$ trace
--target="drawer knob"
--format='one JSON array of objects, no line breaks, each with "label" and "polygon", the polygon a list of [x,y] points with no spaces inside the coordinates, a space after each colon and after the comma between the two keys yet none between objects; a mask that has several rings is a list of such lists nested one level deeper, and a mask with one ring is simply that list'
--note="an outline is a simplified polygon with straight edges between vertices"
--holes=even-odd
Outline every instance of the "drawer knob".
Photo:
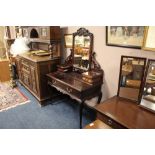
[{"label": "drawer knob", "polygon": [[69,89],[68,87],[66,88],[67,92],[71,93],[72,91],[72,89]]},{"label": "drawer knob", "polygon": [[108,122],[109,125],[112,125],[112,120],[109,119]]}]

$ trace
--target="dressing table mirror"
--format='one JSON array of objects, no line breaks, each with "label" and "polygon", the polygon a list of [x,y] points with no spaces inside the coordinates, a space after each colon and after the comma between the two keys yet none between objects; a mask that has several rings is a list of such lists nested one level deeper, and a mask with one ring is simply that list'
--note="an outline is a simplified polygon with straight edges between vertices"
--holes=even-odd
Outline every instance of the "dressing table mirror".
[{"label": "dressing table mirror", "polygon": [[122,56],[121,58],[120,71],[119,81],[118,90],[117,96],[128,99],[134,101],[138,103],[140,103],[142,87],[144,72],[145,68],[146,60],[145,58],[135,57],[126,56]]},{"label": "dressing table mirror", "polygon": [[86,71],[90,70],[91,68],[91,59],[93,43],[93,34],[89,32],[89,31],[84,28],[80,28],[77,32],[73,33],[73,54],[72,52],[73,56],[73,66],[75,70]]},{"label": "dressing table mirror", "polygon": [[153,60],[149,59],[147,64],[146,73],[144,81],[143,93],[142,98],[140,105],[140,106],[153,112],[155,112],[155,60]]}]

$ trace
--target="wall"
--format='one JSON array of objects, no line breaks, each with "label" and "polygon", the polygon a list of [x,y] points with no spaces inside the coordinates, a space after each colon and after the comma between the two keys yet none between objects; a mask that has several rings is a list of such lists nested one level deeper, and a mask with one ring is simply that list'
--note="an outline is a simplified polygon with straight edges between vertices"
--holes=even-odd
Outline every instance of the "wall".
[{"label": "wall", "polygon": [[2,26],[0,26],[0,58],[4,56],[5,55],[5,51],[4,40],[4,27]]},{"label": "wall", "polygon": [[[94,50],[96,53],[96,58],[97,60],[100,64],[105,73],[104,80],[104,84],[102,88],[103,96],[102,100],[104,100],[115,95],[116,95],[117,91],[118,84],[119,72],[120,63],[121,55],[127,55],[134,56],[145,57],[155,59],[155,53],[153,52],[145,51],[137,49],[126,48],[114,47],[110,46],[106,46],[105,41],[105,26],[82,26],[84,27],[94,34]],[[81,27],[79,27],[70,26],[72,27],[63,27],[62,29],[64,34],[69,34],[77,31],[77,29]],[[64,54],[66,53],[65,51]]]}]

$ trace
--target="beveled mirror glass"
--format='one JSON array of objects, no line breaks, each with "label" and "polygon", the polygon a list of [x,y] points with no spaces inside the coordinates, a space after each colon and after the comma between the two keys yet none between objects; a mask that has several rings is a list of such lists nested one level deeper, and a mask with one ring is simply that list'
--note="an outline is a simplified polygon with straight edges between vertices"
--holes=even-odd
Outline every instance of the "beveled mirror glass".
[{"label": "beveled mirror glass", "polygon": [[154,112],[155,112],[155,60],[153,60],[149,59],[147,65],[146,73],[144,81],[143,94],[142,99],[140,105],[145,108]]},{"label": "beveled mirror glass", "polygon": [[141,94],[142,84],[144,73],[145,68],[146,60],[145,58],[133,57],[126,56],[122,56],[121,58],[120,71],[119,83],[118,90],[118,96],[121,97],[129,99],[133,101],[135,101],[139,103],[140,101]]},{"label": "beveled mirror glass", "polygon": [[89,32],[89,31],[84,28],[80,28],[76,33],[73,33],[73,66],[75,69],[79,69],[85,71],[89,70],[90,69],[91,61],[92,48],[93,34]]}]

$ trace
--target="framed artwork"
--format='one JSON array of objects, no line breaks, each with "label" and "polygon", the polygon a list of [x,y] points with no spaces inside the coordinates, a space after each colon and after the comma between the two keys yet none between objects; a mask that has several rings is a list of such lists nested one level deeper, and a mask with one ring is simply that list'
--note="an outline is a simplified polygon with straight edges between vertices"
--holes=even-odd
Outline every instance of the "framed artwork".
[{"label": "framed artwork", "polygon": [[106,45],[111,46],[125,47],[130,48],[135,48],[140,49],[142,47],[143,41],[144,30],[144,26],[106,26]]},{"label": "framed artwork", "polygon": [[73,35],[71,34],[66,34],[64,35],[65,47],[68,48],[72,48],[73,42]]},{"label": "framed artwork", "polygon": [[149,26],[145,27],[144,35],[144,39],[142,49],[151,51],[155,51],[155,26]]}]

